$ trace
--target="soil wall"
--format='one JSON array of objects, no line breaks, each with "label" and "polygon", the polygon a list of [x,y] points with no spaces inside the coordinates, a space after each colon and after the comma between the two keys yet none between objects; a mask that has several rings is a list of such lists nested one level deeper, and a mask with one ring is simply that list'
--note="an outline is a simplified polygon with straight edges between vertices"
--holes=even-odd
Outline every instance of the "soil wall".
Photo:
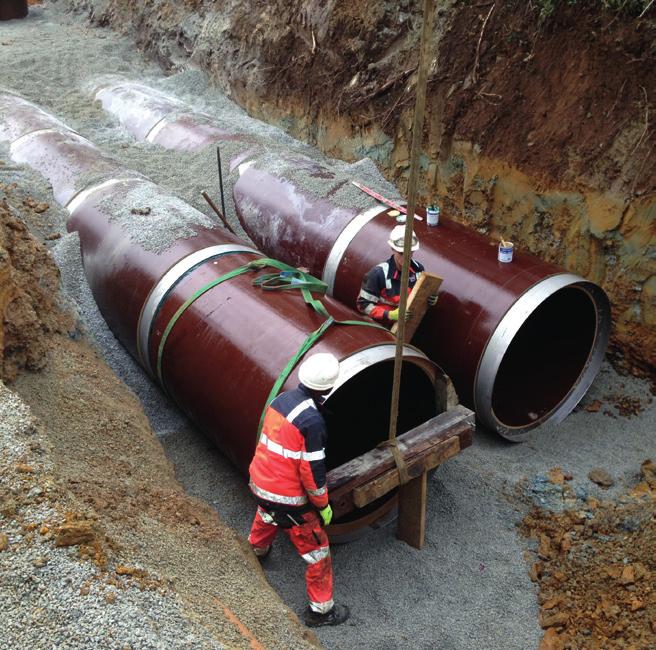
[{"label": "soil wall", "polygon": [[[45,365],[52,335],[56,333],[65,333],[74,328],[73,318],[59,310],[56,300],[60,280],[59,271],[44,245],[37,242],[30,234],[21,216],[3,198],[0,204],[0,380],[7,382],[13,381],[21,369],[38,370]],[[43,206],[28,199],[23,207],[25,211],[41,210]]]},{"label": "soil wall", "polygon": [[[650,9],[640,18],[640,2],[624,3],[623,14],[601,9],[599,0],[548,3],[507,0],[477,3],[448,0],[440,4],[435,28],[422,164],[422,198],[438,198],[444,213],[492,236],[503,236],[517,245],[601,284],[611,296],[614,313],[613,349],[617,363],[630,371],[656,375],[656,174],[654,100],[656,96],[656,12]],[[422,2],[415,0],[391,2],[245,1],[173,0],[57,0],[99,25],[132,32],[138,46],[168,69],[195,66],[203,69],[246,110],[341,159],[372,158],[402,189],[406,182]],[[540,8],[554,5],[553,15],[540,18]]]}]

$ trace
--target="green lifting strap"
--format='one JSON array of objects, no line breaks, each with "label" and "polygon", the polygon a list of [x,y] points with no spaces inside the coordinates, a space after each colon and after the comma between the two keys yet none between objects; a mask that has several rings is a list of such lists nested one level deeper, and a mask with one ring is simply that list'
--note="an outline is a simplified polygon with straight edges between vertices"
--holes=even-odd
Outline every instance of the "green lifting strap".
[{"label": "green lifting strap", "polygon": [[281,290],[296,289],[300,290],[306,303],[313,307],[316,311],[327,318],[331,317],[322,303],[312,297],[311,292],[325,294],[327,290],[327,284],[321,281],[307,273],[289,266],[283,263],[273,260],[277,264],[270,264],[280,269],[280,273],[273,273],[260,276],[253,281],[254,285],[259,286],[264,290]]},{"label": "green lifting strap", "polygon": [[[266,277],[288,273],[290,280],[289,289],[296,285],[291,279],[298,278],[303,284],[303,288],[307,293],[311,302],[319,305],[322,311],[318,310],[324,315],[328,315],[321,303],[314,300],[305,286],[317,287],[318,292],[326,285],[317,279],[277,260],[266,258],[258,258],[227,273],[213,280],[196,291],[182,304],[171,318],[164,331],[158,348],[156,372],[160,383],[164,388],[162,373],[162,362],[164,349],[168,338],[175,325],[184,312],[201,296],[211,289],[227,280],[231,279],[249,271],[256,271],[268,267],[278,268],[281,272],[280,274],[270,274]],[[313,303],[312,305],[316,310],[317,308]],[[260,278],[256,278],[255,283]]]},{"label": "green lifting strap", "polygon": [[267,408],[275,398],[293,370],[300,360],[324,334],[331,325],[355,325],[371,327],[385,330],[388,333],[387,329],[376,323],[371,323],[363,321],[348,320],[342,321],[335,320],[332,316],[328,315],[328,319],[318,328],[307,336],[295,355],[290,360],[278,377],[271,390],[268,396],[261,414],[258,428],[256,444],[258,443],[261,433]]},{"label": "green lifting strap", "polygon": [[321,326],[309,334],[277,378],[268,396],[261,414],[257,435],[257,443],[260,436],[267,408],[275,398],[293,370],[300,360],[332,325],[350,325],[365,326],[389,331],[377,323],[352,320],[337,321],[329,313],[321,302],[311,296],[312,292],[326,293],[327,285],[311,275],[284,263],[270,258],[259,258],[239,267],[213,280],[197,290],[182,304],[171,318],[164,331],[158,348],[157,361],[157,376],[161,385],[165,389],[162,373],[162,364],[164,349],[169,336],[176,323],[189,306],[209,290],[228,280],[250,271],[256,271],[268,267],[276,268],[280,272],[262,275],[253,280],[253,285],[258,286],[264,290],[284,290],[295,289],[300,290],[306,303],[318,313],[326,317]]}]

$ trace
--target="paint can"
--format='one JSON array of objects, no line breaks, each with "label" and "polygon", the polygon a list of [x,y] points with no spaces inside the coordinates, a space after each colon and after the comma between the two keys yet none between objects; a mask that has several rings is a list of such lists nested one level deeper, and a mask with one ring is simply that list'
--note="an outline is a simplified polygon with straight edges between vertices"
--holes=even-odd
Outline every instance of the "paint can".
[{"label": "paint can", "polygon": [[501,240],[498,249],[498,261],[500,262],[507,263],[512,262],[514,246],[512,242]]},{"label": "paint can", "polygon": [[439,223],[440,208],[437,206],[429,206],[426,210],[427,226],[437,226]]}]

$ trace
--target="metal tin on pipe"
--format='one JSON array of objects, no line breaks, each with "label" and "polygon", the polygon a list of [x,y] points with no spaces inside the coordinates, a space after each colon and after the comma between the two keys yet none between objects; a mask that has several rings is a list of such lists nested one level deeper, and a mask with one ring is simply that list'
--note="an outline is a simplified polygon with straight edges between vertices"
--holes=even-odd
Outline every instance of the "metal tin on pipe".
[{"label": "metal tin on pipe", "polygon": [[508,263],[512,262],[514,249],[514,244],[511,242],[500,242],[498,249],[498,261],[504,263]]}]

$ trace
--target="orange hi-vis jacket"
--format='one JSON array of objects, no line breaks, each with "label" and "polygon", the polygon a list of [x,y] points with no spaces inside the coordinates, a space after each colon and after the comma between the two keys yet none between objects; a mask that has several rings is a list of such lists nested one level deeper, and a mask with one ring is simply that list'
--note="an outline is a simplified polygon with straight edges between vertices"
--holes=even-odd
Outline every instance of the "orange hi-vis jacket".
[{"label": "orange hi-vis jacket", "polygon": [[261,436],[249,469],[250,477],[250,487],[257,499],[264,507],[305,511],[312,508],[323,509],[328,505],[328,492],[326,483],[325,452],[327,433],[325,422],[310,393],[302,384],[297,389],[285,392],[274,399],[266,411]]}]

